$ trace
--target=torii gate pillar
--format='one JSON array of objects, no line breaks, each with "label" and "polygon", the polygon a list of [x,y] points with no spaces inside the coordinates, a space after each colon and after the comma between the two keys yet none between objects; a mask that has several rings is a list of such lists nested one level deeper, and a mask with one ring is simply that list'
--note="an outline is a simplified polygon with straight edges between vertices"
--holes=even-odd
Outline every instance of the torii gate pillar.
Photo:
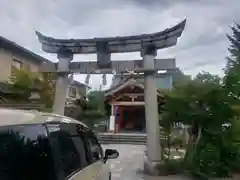
[{"label": "torii gate pillar", "polygon": [[59,62],[57,72],[58,70],[58,73],[56,81],[56,85],[54,101],[53,108],[53,112],[60,115],[64,115],[66,100],[68,86],[69,82],[69,77],[68,79],[69,73],[64,71],[68,70],[69,63],[73,60],[73,54],[69,52],[65,51],[61,52],[59,52],[58,55]]},{"label": "torii gate pillar", "polygon": [[147,154],[146,158],[144,162],[144,170],[152,174],[157,174],[156,170],[159,163],[160,165],[161,161],[161,152],[159,134],[160,134],[159,121],[158,109],[157,94],[156,79],[155,62],[155,58],[157,54],[157,49],[155,45],[149,45],[145,46],[142,50],[141,55],[143,58],[143,66],[145,69],[149,69],[149,71],[144,73],[144,88],[145,110],[146,127],[147,131]]},{"label": "torii gate pillar", "polygon": [[[158,49],[168,48],[176,45],[178,39],[181,35],[185,27],[186,19],[175,26],[156,33],[131,36],[103,38],[81,39],[57,39],[45,36],[38,32],[36,32],[39,40],[42,44],[42,48],[45,52],[52,53],[58,53],[59,63],[57,71],[58,75],[56,85],[55,100],[53,109],[55,113],[64,114],[64,109],[68,83],[68,74],[74,71],[83,74],[112,74],[112,69],[116,70],[116,73],[123,73],[127,71],[126,69],[135,71],[136,72],[144,72],[145,88],[145,93],[144,91],[145,98],[147,137],[147,156],[144,169],[149,170],[151,174],[156,174],[157,165],[161,163],[161,159],[159,131],[160,131],[158,114],[157,97],[156,79],[155,75],[156,71],[164,67],[164,69],[171,69],[175,68],[175,61],[164,61],[164,63],[160,64],[155,61],[155,57]],[[112,61],[110,57],[111,53],[139,52],[140,51],[143,58],[143,63],[144,67],[136,67],[140,65],[128,61],[119,63]],[[69,66],[73,54],[95,54],[96,53],[98,58],[96,63],[87,63],[81,62],[74,65],[78,65],[76,69]],[[51,70],[46,72],[56,72]]]}]

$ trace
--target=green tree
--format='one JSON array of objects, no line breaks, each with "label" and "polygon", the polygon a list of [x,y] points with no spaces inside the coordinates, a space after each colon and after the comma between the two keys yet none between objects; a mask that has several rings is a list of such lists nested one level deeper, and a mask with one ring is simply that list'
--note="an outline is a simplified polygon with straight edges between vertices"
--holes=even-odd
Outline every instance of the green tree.
[{"label": "green tree", "polygon": [[216,85],[221,84],[222,79],[218,75],[214,75],[208,72],[204,72],[204,71],[202,72],[197,74],[194,80],[197,81],[202,82],[200,83],[205,83],[218,84]]},{"label": "green tree", "polygon": [[188,82],[190,79],[191,81],[191,76],[188,76],[183,73],[180,69],[176,69],[176,71],[172,72],[172,76],[173,86],[180,84],[182,84]]},{"label": "green tree", "polygon": [[234,25],[236,26],[231,27],[233,33],[230,37],[230,35],[227,36],[231,45],[230,46],[229,51],[230,55],[227,59],[227,64],[225,70],[225,74],[224,83],[228,91],[228,94],[234,99],[232,100],[237,100],[237,104],[239,103],[240,91],[240,25],[238,24]]},{"label": "green tree", "polygon": [[88,109],[96,110],[102,112],[103,114],[105,110],[104,105],[104,92],[102,91],[90,91],[87,95],[87,99]]},{"label": "green tree", "polygon": [[231,44],[229,49],[230,55],[227,59],[228,59],[226,69],[226,73],[239,70],[240,66],[240,25],[238,24],[234,25],[236,26],[231,27],[233,33],[230,37],[230,35],[227,35],[228,38]]},{"label": "green tree", "polygon": [[24,69],[19,70],[19,69],[13,67],[12,70],[12,75],[9,79],[9,83],[12,84],[12,91],[15,92],[16,96],[15,97],[17,101],[28,101],[29,98],[31,94],[31,92],[34,87],[34,80],[36,77],[34,73],[31,73],[27,71]]},{"label": "green tree", "polygon": [[20,101],[19,100],[27,102],[33,91],[37,91],[39,93],[40,99],[39,98],[40,103],[44,105],[46,109],[47,108],[51,108],[52,107],[55,89],[55,81],[56,75],[52,73],[35,73],[27,71],[23,69],[20,70],[14,67],[13,72],[13,76],[10,78],[9,83],[13,85],[13,89],[12,90],[17,94],[16,101]]},{"label": "green tree", "polygon": [[49,109],[52,108],[53,103],[54,99],[55,89],[55,84],[56,74],[52,73],[42,73],[38,75],[37,78],[34,79],[34,83],[37,88],[39,91],[40,99],[40,103],[45,105],[45,108]]},{"label": "green tree", "polygon": [[176,86],[174,88],[171,92],[167,93],[165,97],[166,101],[162,118],[163,118],[163,122],[168,122],[166,127],[169,127],[169,122],[175,123],[178,122],[192,126],[190,133],[192,137],[192,142],[187,148],[187,152],[185,156],[185,162],[187,169],[192,171],[192,173],[210,176],[227,176],[231,174],[233,167],[235,168],[238,157],[238,151],[231,138],[229,129],[223,126],[227,124],[231,124],[232,120],[235,115],[224,86],[220,83],[221,81],[219,77],[206,73],[201,73],[196,76],[196,78],[184,84]]},{"label": "green tree", "polygon": [[199,73],[196,78],[187,82],[187,83],[176,85],[172,91],[166,94],[165,99],[166,103],[164,109],[165,109],[164,113],[165,113],[164,117],[169,119],[165,121],[181,122],[188,125],[192,125],[193,136],[197,139],[199,131],[199,124],[205,117],[208,105],[206,104],[208,99],[202,99],[210,93],[219,91],[223,91],[219,83],[219,79],[215,76],[208,73]]},{"label": "green tree", "polygon": [[99,123],[101,121],[106,120],[105,110],[104,101],[104,92],[102,91],[98,91],[94,90],[96,91],[90,91],[87,95],[86,99],[86,103],[84,106],[84,111],[79,115],[78,119],[82,121],[91,127],[95,124]]}]

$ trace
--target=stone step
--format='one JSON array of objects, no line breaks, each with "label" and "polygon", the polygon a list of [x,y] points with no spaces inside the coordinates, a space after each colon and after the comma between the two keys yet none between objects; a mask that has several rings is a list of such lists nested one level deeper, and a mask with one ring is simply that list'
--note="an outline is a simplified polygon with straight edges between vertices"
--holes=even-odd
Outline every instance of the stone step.
[{"label": "stone step", "polygon": [[146,138],[139,138],[125,137],[98,137],[98,139],[103,140],[124,140],[122,141],[126,140],[127,142],[127,140],[138,141],[146,141]]},{"label": "stone step", "polygon": [[[124,140],[130,140],[128,139],[135,140],[147,140],[147,137],[139,137],[125,136],[98,136],[99,139],[108,139],[108,140],[112,139],[112,140],[116,139],[119,140],[117,139]],[[160,139],[167,139],[164,137],[160,137]]]},{"label": "stone step", "polygon": [[144,140],[148,139],[146,138],[147,137],[143,138],[133,137],[135,138],[131,137],[110,137],[105,136],[101,137],[97,137],[100,139],[115,140],[113,139],[118,140],[138,140],[136,141],[140,140]]},{"label": "stone step", "polygon": [[135,142],[127,141],[98,141],[102,144],[125,144],[140,145],[146,145],[146,142],[141,142],[139,141],[140,142],[133,141]]},{"label": "stone step", "polygon": [[111,141],[122,142],[142,142],[146,143],[148,141],[144,140],[140,140],[126,139],[99,139],[99,141],[100,141],[104,142],[102,141],[106,142],[110,141],[113,142]]},{"label": "stone step", "polygon": [[103,134],[99,133],[98,136],[99,142],[102,144],[131,144],[140,145],[144,145],[146,144],[147,138],[145,134],[106,134],[108,133]]},{"label": "stone step", "polygon": [[145,145],[146,143],[146,135],[144,134],[100,134],[99,132],[98,136],[99,142],[103,144],[130,144],[141,145]]},{"label": "stone step", "polygon": [[116,137],[148,137],[145,135],[121,135],[115,134],[117,135],[111,134],[107,135],[109,134],[102,134],[100,133],[97,135],[102,137],[103,136]]},{"label": "stone step", "polygon": [[[98,136],[99,142],[103,144],[134,144],[145,145],[147,140],[147,138],[146,134],[117,134],[103,133],[99,133]],[[158,140],[163,139],[161,140],[166,139],[163,136]]]},{"label": "stone step", "polygon": [[146,140],[146,138],[135,138],[125,137],[127,138],[123,137],[114,137],[116,138],[108,137],[98,137],[99,139],[103,139],[116,140],[120,139],[121,140],[131,140],[129,139],[134,140]]}]

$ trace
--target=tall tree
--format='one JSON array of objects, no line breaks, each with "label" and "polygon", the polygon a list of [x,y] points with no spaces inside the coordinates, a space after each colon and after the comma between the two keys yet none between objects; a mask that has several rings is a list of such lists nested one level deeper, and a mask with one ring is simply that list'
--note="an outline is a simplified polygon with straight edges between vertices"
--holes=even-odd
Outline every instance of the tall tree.
[{"label": "tall tree", "polygon": [[177,85],[186,83],[191,80],[191,76],[187,75],[186,75],[178,68],[177,67],[176,71],[173,72],[172,75],[173,86],[176,86]]},{"label": "tall tree", "polygon": [[104,99],[104,92],[102,91],[98,91],[94,90],[96,91],[92,91],[87,94],[86,103],[86,107],[85,107],[83,112],[80,114],[79,115],[78,119],[82,121],[88,125],[88,126],[92,127],[93,125],[105,120],[106,120],[105,112]]},{"label": "tall tree", "polygon": [[202,83],[213,84],[221,84],[222,79],[217,75],[210,74],[209,72],[200,72],[202,73],[198,73],[195,79],[195,81],[198,81]]},{"label": "tall tree", "polygon": [[236,26],[231,27],[233,33],[232,36],[228,35],[227,36],[231,44],[229,49],[230,55],[227,59],[228,60],[227,62],[226,73],[228,73],[234,71],[238,71],[240,68],[240,25],[238,24],[234,25]]},{"label": "tall tree", "polygon": [[105,110],[104,107],[104,92],[102,91],[92,91],[90,92],[89,92],[87,96],[87,100],[88,108],[92,110],[96,110],[102,112],[103,114]]},{"label": "tall tree", "polygon": [[229,49],[230,55],[227,59],[227,63],[225,71],[225,75],[224,82],[227,89],[229,93],[233,98],[238,100],[240,96],[240,25],[238,24],[234,25],[236,26],[231,27],[232,31],[232,35],[231,36],[229,35],[227,36],[231,44]]},{"label": "tall tree", "polygon": [[[164,128],[174,123],[180,122],[184,124],[191,125],[191,139],[188,146],[184,161],[186,166],[189,171],[196,175],[219,176],[225,176],[231,173],[233,165],[237,164],[238,150],[240,149],[233,145],[232,140],[228,138],[226,134],[230,132],[223,128],[223,125],[229,124],[234,116],[234,112],[233,111],[224,87],[219,82],[217,77],[208,73],[201,73],[194,79],[185,84],[175,86],[171,92],[166,95],[166,101],[163,113],[161,119]],[[228,156],[232,153],[231,157]]]}]

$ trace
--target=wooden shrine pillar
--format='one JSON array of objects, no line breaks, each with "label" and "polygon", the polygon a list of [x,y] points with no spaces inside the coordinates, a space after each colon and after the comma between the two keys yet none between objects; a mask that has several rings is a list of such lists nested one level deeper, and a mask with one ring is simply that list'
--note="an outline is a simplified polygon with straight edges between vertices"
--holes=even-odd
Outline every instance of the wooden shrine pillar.
[{"label": "wooden shrine pillar", "polygon": [[120,124],[119,121],[120,123],[119,119],[120,120],[118,115],[119,113],[119,106],[115,105],[114,106],[114,114],[115,122],[114,120],[115,124],[115,129],[114,133],[119,133],[120,131]]},{"label": "wooden shrine pillar", "polygon": [[121,131],[122,121],[122,107],[120,106],[117,107],[115,118],[116,116],[115,121],[115,132],[118,133]]}]

